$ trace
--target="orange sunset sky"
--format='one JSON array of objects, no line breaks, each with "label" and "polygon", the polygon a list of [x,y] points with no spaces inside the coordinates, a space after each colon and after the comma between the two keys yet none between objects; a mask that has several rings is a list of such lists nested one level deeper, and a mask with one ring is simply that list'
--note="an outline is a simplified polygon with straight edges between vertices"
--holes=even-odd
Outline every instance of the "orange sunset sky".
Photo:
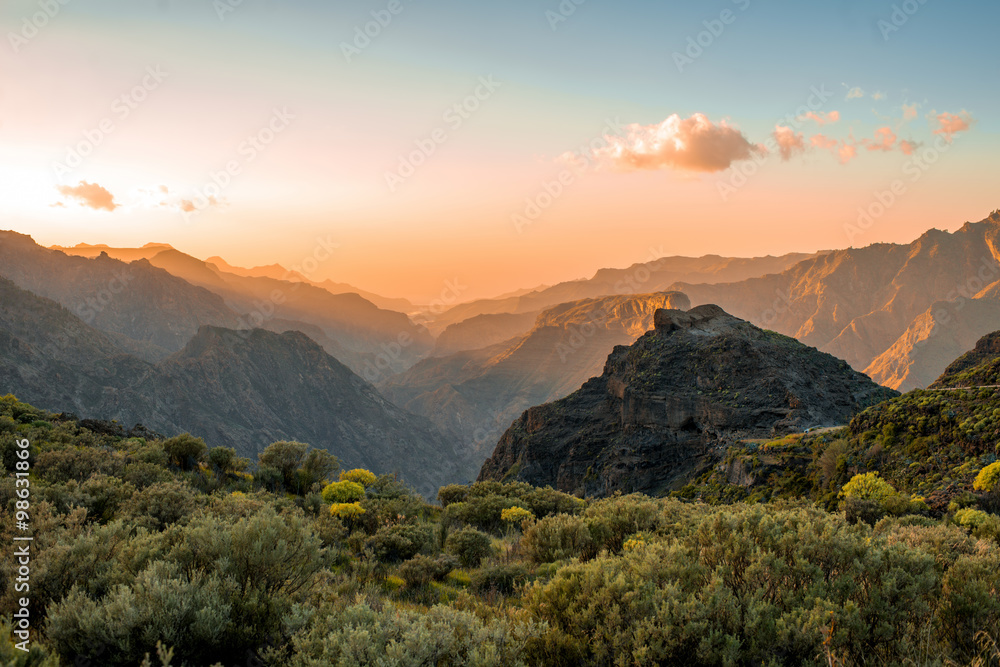
[{"label": "orange sunset sky", "polygon": [[[704,3],[584,2],[569,11],[558,2],[268,2],[264,0],[57,2],[11,0],[0,9],[5,36],[0,63],[0,167],[2,227],[30,234],[42,244],[104,243],[119,247],[163,241],[200,258],[219,254],[234,265],[300,264],[322,240],[339,248],[312,276],[426,303],[457,278],[467,299],[591,275],[599,268],[650,260],[656,254],[747,256],[910,241],[932,226],[951,230],[1000,208],[994,165],[998,147],[996,2],[914,2],[915,11],[893,17],[893,2],[804,3],[725,0]],[[864,229],[857,226],[860,208],[878,213]]]}]

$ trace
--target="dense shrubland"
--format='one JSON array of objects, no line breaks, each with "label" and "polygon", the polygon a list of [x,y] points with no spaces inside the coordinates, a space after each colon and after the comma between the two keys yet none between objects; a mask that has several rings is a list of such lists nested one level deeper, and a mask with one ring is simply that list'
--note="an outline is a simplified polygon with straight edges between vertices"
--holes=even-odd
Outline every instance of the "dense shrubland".
[{"label": "dense shrubland", "polygon": [[[31,575],[33,654],[13,650],[6,624],[0,636],[0,663],[16,665],[409,665],[727,665],[996,664],[1000,661],[1000,552],[995,504],[1000,470],[979,458],[985,444],[968,453],[969,497],[954,495],[951,509],[935,512],[899,474],[872,474],[851,462],[859,443],[878,438],[884,449],[913,446],[902,434],[825,434],[823,447],[796,439],[771,448],[825,448],[846,439],[828,480],[812,453],[799,482],[815,499],[774,499],[766,503],[714,505],[685,498],[656,499],[635,495],[588,501],[518,483],[443,487],[432,505],[394,478],[359,470],[341,471],[336,458],[298,443],[276,442],[252,462],[188,436],[156,441],[93,431],[72,418],[45,413],[10,398],[0,399],[0,456],[10,471],[17,437],[32,441],[32,527],[36,542]],[[6,546],[0,564],[0,619],[8,624],[18,596],[13,589],[15,565]],[[0,479],[1,540],[12,544],[14,480]]]}]

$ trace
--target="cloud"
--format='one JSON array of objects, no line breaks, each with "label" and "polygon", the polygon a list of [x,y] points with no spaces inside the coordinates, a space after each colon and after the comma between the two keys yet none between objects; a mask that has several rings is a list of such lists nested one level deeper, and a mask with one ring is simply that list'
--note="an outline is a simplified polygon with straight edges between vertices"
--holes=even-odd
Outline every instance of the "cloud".
[{"label": "cloud", "polygon": [[805,145],[803,133],[796,133],[792,128],[785,126],[776,126],[773,137],[777,143],[781,158],[786,161],[792,158],[795,154],[805,152]]},{"label": "cloud", "polygon": [[904,103],[902,106],[903,116],[903,120],[906,121],[914,119],[918,116],[918,109],[920,105],[918,103],[908,104],[910,105]]},{"label": "cloud", "polygon": [[82,206],[86,206],[96,210],[104,210],[112,212],[120,206],[114,200],[113,195],[105,188],[95,183],[89,183],[85,181],[81,181],[78,186],[59,186],[58,191],[64,196],[73,198],[79,201]]},{"label": "cloud", "polygon": [[799,120],[812,120],[821,126],[838,122],[840,119],[840,111],[834,111],[824,114],[821,112],[818,114],[810,111],[803,116],[799,116]]},{"label": "cloud", "polygon": [[841,164],[846,164],[857,155],[857,150],[856,145],[844,143],[837,152]]},{"label": "cloud", "polygon": [[957,114],[945,112],[937,115],[934,119],[938,126],[932,133],[943,135],[950,142],[953,135],[959,132],[969,130],[975,122],[969,113],[964,110]]},{"label": "cloud", "polygon": [[821,134],[817,134],[810,138],[810,142],[813,147],[825,150],[829,150],[836,155],[842,164],[846,164],[857,155],[857,147],[855,143],[842,142],[832,138],[827,137]]},{"label": "cloud", "polygon": [[875,130],[875,140],[867,139],[861,141],[866,146],[869,151],[882,151],[887,152],[892,151],[895,146],[897,136],[890,127],[883,127]]},{"label": "cloud", "polygon": [[168,194],[169,190],[167,186],[165,185],[160,185],[159,188],[160,192],[164,194]]},{"label": "cloud", "polygon": [[888,96],[884,93],[879,91],[876,91],[876,92],[872,94],[872,98],[877,101],[886,99],[887,97]]},{"label": "cloud", "polygon": [[214,196],[210,196],[205,199],[205,203],[197,204],[191,200],[181,199],[178,204],[178,208],[183,212],[191,212],[203,210],[220,205],[220,201]]},{"label": "cloud", "polygon": [[634,124],[625,127],[625,136],[605,136],[606,146],[592,151],[592,157],[599,164],[623,171],[666,169],[701,172],[716,172],[726,170],[735,161],[750,159],[753,155],[763,153],[765,149],[752,143],[738,130],[730,126],[724,120],[715,125],[703,114],[697,113],[684,120],[675,113],[660,123],[646,126]]},{"label": "cloud", "polygon": [[899,144],[900,150],[906,155],[912,155],[919,146],[921,144],[908,140],[902,140]]},{"label": "cloud", "polygon": [[847,100],[863,98],[865,93],[860,87],[853,87],[848,90],[846,97]]},{"label": "cloud", "polygon": [[832,149],[840,143],[835,139],[829,138],[821,134],[818,134],[811,137],[810,142],[813,147],[823,149]]}]

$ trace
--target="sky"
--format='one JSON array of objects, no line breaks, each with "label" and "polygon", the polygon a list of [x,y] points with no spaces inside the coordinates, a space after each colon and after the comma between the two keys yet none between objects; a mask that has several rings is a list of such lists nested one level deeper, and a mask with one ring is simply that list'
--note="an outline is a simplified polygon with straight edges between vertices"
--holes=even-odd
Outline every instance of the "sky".
[{"label": "sky", "polygon": [[509,0],[500,4],[450,0],[6,0],[0,8],[0,227],[26,233],[45,245],[87,243],[133,246],[162,241],[203,259],[216,254],[241,267],[277,263],[389,296],[464,300],[591,275],[600,267],[622,267],[664,255],[753,256],[910,241],[931,227],[951,230],[1000,208],[993,158],[1000,148],[1000,47],[995,36],[1000,3],[968,0],[711,0],[698,3],[627,0]]}]

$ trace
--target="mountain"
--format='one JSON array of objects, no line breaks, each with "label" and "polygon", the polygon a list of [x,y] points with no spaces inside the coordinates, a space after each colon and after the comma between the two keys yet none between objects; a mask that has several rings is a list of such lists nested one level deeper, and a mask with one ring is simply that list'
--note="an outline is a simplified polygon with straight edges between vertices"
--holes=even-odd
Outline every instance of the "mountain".
[{"label": "mountain", "polygon": [[335,453],[347,467],[365,467],[380,473],[397,471],[424,494],[433,497],[439,485],[472,477],[479,462],[465,464],[448,439],[427,420],[398,408],[305,335],[297,331],[279,334],[262,330],[242,331],[205,326],[178,352],[153,365],[125,352],[109,335],[89,325],[56,302],[24,290],[10,280],[0,277],[0,395],[8,393],[53,409],[143,426],[168,435],[188,432],[204,437],[211,446],[226,445],[251,458],[274,440],[299,440]]},{"label": "mountain", "polygon": [[319,282],[310,280],[298,271],[289,270],[278,264],[256,267],[248,269],[232,266],[220,257],[214,256],[205,260],[206,264],[213,265],[215,269],[243,277],[263,277],[286,281],[307,283],[324,289],[333,294],[342,294],[353,293],[358,295],[382,309],[410,313],[417,308],[408,299],[386,297],[366,291],[346,283],[340,283],[329,280]]},{"label": "mountain", "polygon": [[50,406],[63,411],[96,414],[107,392],[128,384],[151,368],[149,364],[127,354],[106,334],[86,324],[59,304],[22,289],[10,280],[0,277],[0,394],[13,392],[23,399]]},{"label": "mountain", "polygon": [[92,258],[73,256],[39,246],[28,236],[8,231],[0,231],[0,274],[24,289],[57,302],[97,329],[103,331],[125,350],[150,361],[158,360],[181,349],[203,324],[236,328],[240,318],[218,295],[175,276],[143,259],[127,263],[112,258],[103,252]]},{"label": "mountain", "polygon": [[[115,248],[82,244],[61,251],[84,257],[99,255],[145,261],[195,286],[201,287],[222,298],[234,315],[229,322],[206,321],[201,323],[244,329],[257,328],[304,331],[353,370],[375,380],[385,374],[403,370],[428,353],[434,342],[424,328],[415,324],[403,313],[382,309],[356,293],[337,291],[343,286],[328,282],[334,292],[308,281],[301,273],[286,270],[278,264],[250,269],[235,268],[218,257],[203,261],[179,251],[166,244],[148,244],[140,248]],[[166,348],[175,353],[198,328],[194,327],[180,344]],[[404,306],[412,309],[412,305],[405,301]]]},{"label": "mountain", "polygon": [[435,334],[450,325],[483,314],[538,312],[559,304],[612,295],[664,292],[670,290],[671,285],[680,281],[704,283],[731,282],[783,271],[803,260],[820,256],[816,254],[792,253],[778,257],[732,258],[709,255],[697,258],[673,256],[636,264],[624,269],[601,269],[592,278],[565,282],[531,291],[517,292],[510,296],[478,300],[457,305],[435,317],[427,326]]},{"label": "mountain", "polygon": [[407,413],[386,400],[372,387],[301,332],[292,331],[280,334],[257,329],[249,332],[203,326],[186,347],[131,384],[105,396],[103,413],[126,423],[138,421],[155,430],[170,433],[188,431],[205,437],[211,444],[235,447],[243,456],[255,456],[273,441],[295,439],[335,453],[347,468],[362,467],[380,472],[398,471],[422,492],[432,495],[441,484],[461,478],[469,473],[460,467],[460,457],[428,420]]},{"label": "mountain", "polygon": [[468,350],[473,350],[491,346],[525,334],[531,330],[539,314],[534,312],[516,314],[506,313],[479,315],[448,326],[437,337],[431,356],[438,357]]},{"label": "mountain", "polygon": [[442,429],[453,433],[480,462],[486,458],[499,437],[516,417],[529,407],[567,395],[600,371],[608,354],[616,345],[629,344],[652,327],[654,312],[663,307],[687,308],[690,303],[682,293],[655,294],[606,297],[562,304],[539,315],[531,332],[490,347],[421,361],[412,368],[379,384],[380,390],[391,400],[412,412],[426,416]]},{"label": "mountain", "polygon": [[[1000,320],[989,313],[1000,313],[996,286],[1000,276],[1000,213],[978,223],[968,223],[954,233],[931,229],[909,245],[882,244],[836,251],[808,259],[781,273],[725,284],[676,283],[672,288],[686,292],[695,304],[715,303],[739,317],[795,338],[848,361],[853,367],[892,387],[907,388],[924,385],[938,375],[951,358],[988,328],[1000,328]],[[931,316],[943,308],[950,308],[953,316],[932,326]],[[916,345],[935,328],[941,341],[931,345]]]},{"label": "mountain", "polygon": [[617,346],[608,358],[603,373],[566,398],[527,410],[504,434],[479,474],[479,480],[518,480],[591,496],[607,496],[617,491],[659,493],[684,484],[720,457],[726,446],[746,438],[759,438],[800,431],[809,427],[844,424],[861,409],[896,395],[852,369],[844,362],[790,338],[754,326],[712,305],[703,305],[689,311],[657,310],[654,320],[655,327],[630,346]]},{"label": "mountain", "polygon": [[[382,371],[397,372],[406,369],[429,352],[433,345],[433,339],[424,327],[414,324],[405,314],[381,309],[355,293],[335,294],[309,283],[295,282],[264,276],[242,276],[215,269],[208,263],[172,249],[159,252],[149,262],[195,285],[201,286],[223,297],[234,310],[245,314],[244,321],[247,328],[266,327],[271,318],[302,322],[319,327],[337,346],[328,350],[358,373],[375,380]],[[384,368],[375,362],[379,354],[387,360]]]}]

